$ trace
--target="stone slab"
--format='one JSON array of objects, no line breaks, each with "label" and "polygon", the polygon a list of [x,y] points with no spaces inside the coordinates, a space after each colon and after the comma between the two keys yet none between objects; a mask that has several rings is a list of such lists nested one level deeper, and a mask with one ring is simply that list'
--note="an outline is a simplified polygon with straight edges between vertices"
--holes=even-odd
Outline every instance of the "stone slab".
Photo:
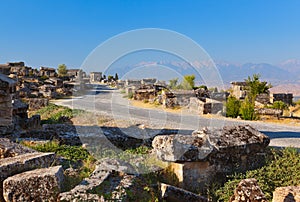
[{"label": "stone slab", "polygon": [[29,171],[15,175],[6,179],[3,183],[3,194],[5,201],[9,202],[10,201],[47,201],[52,202],[50,201],[56,202],[61,189],[61,185],[63,181],[64,176],[63,174],[63,170],[61,166],[54,166],[56,167],[45,168]]}]

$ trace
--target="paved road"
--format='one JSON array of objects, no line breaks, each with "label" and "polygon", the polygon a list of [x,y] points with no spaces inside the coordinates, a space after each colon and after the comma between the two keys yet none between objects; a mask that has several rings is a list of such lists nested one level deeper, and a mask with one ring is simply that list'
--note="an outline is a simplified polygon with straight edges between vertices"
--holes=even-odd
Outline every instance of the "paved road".
[{"label": "paved road", "polygon": [[227,125],[249,124],[266,134],[271,138],[270,146],[292,146],[300,148],[300,127],[296,127],[285,125],[265,123],[260,122],[242,121],[235,120],[224,118],[211,118],[197,115],[190,112],[176,113],[167,112],[156,109],[147,109],[131,106],[126,98],[123,98],[124,94],[121,94],[118,90],[114,90],[102,85],[98,85],[98,86],[83,96],[73,99],[60,100],[56,102],[58,104],[75,108],[96,112],[106,113],[110,116],[114,116],[116,119],[135,120],[141,120],[149,122],[149,126],[154,125],[162,128],[166,127],[170,127],[185,130],[195,130],[207,126],[216,127],[220,127]]}]

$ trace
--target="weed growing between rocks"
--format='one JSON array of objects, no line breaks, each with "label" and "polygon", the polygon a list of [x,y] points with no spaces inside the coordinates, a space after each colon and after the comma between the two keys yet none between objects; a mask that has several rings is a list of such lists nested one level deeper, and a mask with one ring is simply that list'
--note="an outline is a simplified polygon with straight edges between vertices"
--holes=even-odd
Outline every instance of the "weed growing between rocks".
[{"label": "weed growing between rocks", "polygon": [[28,142],[21,142],[23,145],[33,149],[40,152],[55,152],[58,157],[59,162],[67,172],[72,172],[66,174],[66,179],[64,189],[64,191],[70,190],[72,188],[93,172],[95,165],[96,159],[91,155],[89,153],[86,149],[80,146],[61,145],[56,141],[52,141],[41,144],[37,144],[33,145]]},{"label": "weed growing between rocks", "polygon": [[50,103],[49,105],[34,112],[31,112],[31,114],[40,114],[42,122],[42,124],[55,124],[64,122],[65,121],[61,118],[64,117],[67,119],[70,119],[81,114],[85,112],[83,110],[75,109],[71,109],[67,107],[55,105]]}]

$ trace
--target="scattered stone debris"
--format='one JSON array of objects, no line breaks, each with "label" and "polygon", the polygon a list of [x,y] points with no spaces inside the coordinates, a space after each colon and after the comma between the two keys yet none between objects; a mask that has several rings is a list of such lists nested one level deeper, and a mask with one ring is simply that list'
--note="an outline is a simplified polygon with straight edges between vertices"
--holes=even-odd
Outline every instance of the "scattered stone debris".
[{"label": "scattered stone debris", "polygon": [[60,201],[74,201],[89,200],[89,199],[94,200],[98,200],[101,198],[97,195],[90,192],[94,189],[99,186],[103,183],[103,181],[109,177],[110,173],[109,171],[104,171],[100,169],[102,168],[97,167],[96,168],[89,178],[85,178],[81,183],[68,192],[60,193],[59,198]]},{"label": "scattered stone debris", "polygon": [[273,202],[300,202],[300,186],[289,186],[285,187],[280,187],[276,188],[274,192],[273,193]]},{"label": "scattered stone debris", "polygon": [[180,202],[184,201],[193,202],[208,202],[208,199],[204,197],[193,193],[177,187],[170,185],[162,183],[161,184],[160,188],[161,190],[161,197],[164,201],[171,202]]},{"label": "scattered stone debris", "polygon": [[234,195],[230,198],[230,202],[248,202],[246,201],[253,202],[266,202],[268,201],[260,188],[257,183],[257,180],[253,178],[249,178],[251,179],[245,179],[240,182],[234,191]]},{"label": "scattered stone debris", "polygon": [[5,200],[8,201],[51,201],[55,202],[60,192],[63,180],[63,170],[61,166],[56,166],[54,167],[38,169],[21,173],[8,178],[3,182],[3,195]]}]

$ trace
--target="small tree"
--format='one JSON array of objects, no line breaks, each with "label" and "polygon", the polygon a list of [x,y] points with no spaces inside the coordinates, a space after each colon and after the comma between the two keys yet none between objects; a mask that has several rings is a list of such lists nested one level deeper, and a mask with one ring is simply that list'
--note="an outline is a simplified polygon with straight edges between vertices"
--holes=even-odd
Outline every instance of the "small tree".
[{"label": "small tree", "polygon": [[116,72],[115,75],[114,81],[115,79],[115,81],[119,80],[118,74]]},{"label": "small tree", "polygon": [[241,103],[237,98],[233,96],[229,96],[226,104],[226,116],[229,117],[235,118],[239,115]]},{"label": "small tree", "polygon": [[241,104],[240,110],[240,114],[241,114],[243,119],[246,120],[255,120],[257,118],[255,113],[254,102],[251,101],[247,95],[245,99]]},{"label": "small tree", "polygon": [[247,88],[249,92],[249,97],[252,103],[253,102],[254,102],[256,98],[257,95],[261,93],[268,93],[270,88],[273,86],[264,81],[260,81],[260,75],[258,74],[254,74],[252,77],[248,76],[248,79],[245,80],[247,85]]},{"label": "small tree", "polygon": [[183,80],[181,84],[182,88],[186,90],[192,90],[195,86],[195,81],[194,83],[195,77],[195,75],[185,75]]},{"label": "small tree", "polygon": [[58,67],[58,75],[61,76],[66,76],[67,74],[67,68],[65,64],[60,64]]},{"label": "small tree", "polygon": [[272,106],[272,108],[277,109],[284,110],[288,109],[288,106],[282,101],[275,101]]},{"label": "small tree", "polygon": [[107,79],[109,80],[107,81],[111,81],[115,78],[111,75],[109,75]]},{"label": "small tree", "polygon": [[174,78],[170,80],[169,81],[169,88],[172,89],[176,89],[178,86],[178,78]]}]

